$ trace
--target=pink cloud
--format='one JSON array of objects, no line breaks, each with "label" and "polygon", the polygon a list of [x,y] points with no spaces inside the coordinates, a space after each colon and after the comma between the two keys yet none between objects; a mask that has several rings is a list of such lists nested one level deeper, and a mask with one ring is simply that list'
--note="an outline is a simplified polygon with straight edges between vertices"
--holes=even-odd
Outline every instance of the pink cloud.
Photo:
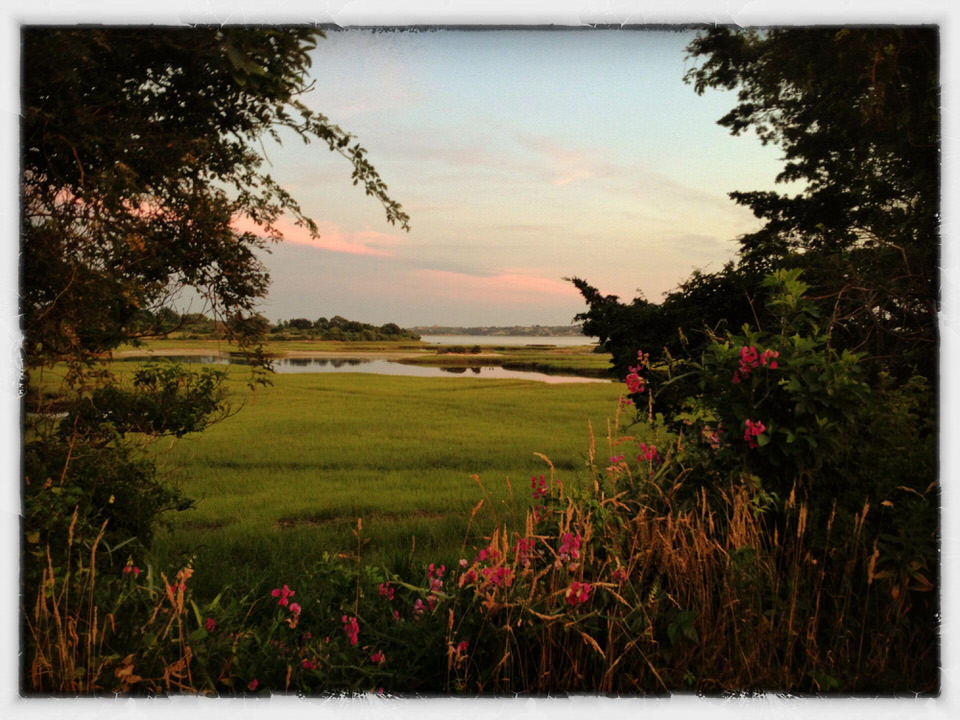
[{"label": "pink cloud", "polygon": [[[308,246],[333,252],[361,255],[387,257],[393,255],[382,246],[394,245],[400,242],[399,236],[373,231],[343,231],[331,223],[318,223],[319,237],[313,237],[308,230],[284,219],[280,219],[275,224],[278,231],[282,234],[284,242]],[[235,219],[230,225],[239,232],[250,232],[260,235],[264,234],[263,228],[246,216]]]},{"label": "pink cloud", "polygon": [[595,160],[589,157],[582,151],[563,146],[546,138],[529,135],[519,135],[519,142],[528,149],[533,150],[547,160],[550,167],[549,172],[551,185],[562,186],[578,180],[585,180],[609,173],[609,168],[604,168]]},{"label": "pink cloud", "polygon": [[418,271],[424,282],[421,291],[446,298],[482,300],[491,304],[513,304],[520,302],[539,304],[548,304],[557,300],[578,297],[578,292],[572,284],[558,279],[542,277],[526,273],[521,270],[506,269],[494,275],[482,276],[443,270],[423,269]]}]

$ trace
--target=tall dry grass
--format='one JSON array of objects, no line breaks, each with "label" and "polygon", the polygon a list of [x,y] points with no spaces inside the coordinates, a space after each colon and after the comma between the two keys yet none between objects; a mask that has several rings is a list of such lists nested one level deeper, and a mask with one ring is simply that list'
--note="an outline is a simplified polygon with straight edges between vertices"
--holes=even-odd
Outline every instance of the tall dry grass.
[{"label": "tall dry grass", "polygon": [[[196,692],[191,672],[192,651],[187,639],[185,595],[186,583],[192,574],[191,568],[180,569],[173,584],[161,573],[162,586],[156,587],[137,586],[134,591],[142,593],[142,598],[129,603],[129,593],[117,579],[98,576],[96,563],[106,526],[106,521],[87,551],[75,546],[74,531],[78,515],[75,511],[66,542],[63,566],[54,562],[50,547],[46,547],[46,563],[36,595],[23,609],[25,650],[21,678],[21,691],[28,695],[85,696],[112,693]],[[98,593],[98,584],[107,587],[106,593]],[[130,624],[136,639],[131,638]]]},{"label": "tall dry grass", "polygon": [[[654,479],[635,477],[628,467],[595,467],[593,487],[581,495],[555,494],[555,511],[545,522],[529,514],[524,528],[508,541],[510,530],[501,526],[492,534],[489,549],[498,551],[496,565],[511,583],[488,589],[474,583],[475,599],[462,602],[455,610],[461,634],[472,632],[486,652],[460,665],[454,686],[472,693],[531,692],[663,693],[687,690],[709,693],[772,691],[795,693],[850,692],[936,692],[939,685],[937,670],[937,634],[930,606],[932,585],[906,589],[876,569],[878,537],[865,534],[870,507],[866,502],[846,532],[838,534],[832,512],[821,528],[812,528],[809,508],[792,493],[777,513],[768,511],[750,478],[735,478],[722,488],[702,488],[680,500],[686,473],[669,464]],[[579,533],[584,551],[576,561],[560,560],[556,549],[566,533]],[[575,582],[590,585],[590,600],[573,606],[564,602]],[[534,561],[516,551],[517,542],[541,548]],[[610,439],[612,449],[634,438]]]}]

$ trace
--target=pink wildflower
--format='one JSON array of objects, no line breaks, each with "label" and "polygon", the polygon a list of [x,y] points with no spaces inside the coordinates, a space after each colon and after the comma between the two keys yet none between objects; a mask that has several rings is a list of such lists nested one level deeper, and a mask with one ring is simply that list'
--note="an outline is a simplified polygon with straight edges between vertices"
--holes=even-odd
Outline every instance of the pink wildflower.
[{"label": "pink wildflower", "polygon": [[640,443],[641,452],[637,457],[637,462],[646,462],[651,463],[654,465],[660,465],[662,460],[655,445],[647,445],[644,443]]},{"label": "pink wildflower", "polygon": [[380,583],[379,588],[379,595],[386,597],[388,601],[392,601],[394,598],[395,591],[388,581],[387,583]]},{"label": "pink wildflower", "polygon": [[530,564],[530,555],[534,548],[536,541],[536,537],[532,537],[528,538],[520,538],[517,543],[514,549],[517,559],[524,568],[528,568]]},{"label": "pink wildflower", "polygon": [[744,438],[750,448],[757,448],[758,444],[755,439],[755,438],[763,433],[766,429],[766,428],[761,421],[754,422],[749,419],[745,420],[745,429]]},{"label": "pink wildflower", "polygon": [[496,588],[500,586],[509,587],[512,583],[513,576],[512,572],[509,568],[502,566],[490,567],[481,569],[481,574],[484,578],[484,582],[481,590],[488,591]]},{"label": "pink wildflower", "polygon": [[251,680],[247,687],[250,692],[255,692],[259,684],[257,679],[255,678]]},{"label": "pink wildflower", "polygon": [[378,650],[369,657],[371,661],[377,664],[382,664],[386,660],[385,656],[382,652]]},{"label": "pink wildflower", "polygon": [[344,630],[352,645],[356,645],[358,641],[359,628],[357,619],[354,617],[349,617],[345,615],[341,617],[344,625]]},{"label": "pink wildflower", "polygon": [[207,632],[213,632],[216,626],[216,621],[211,617],[207,617],[204,626]]},{"label": "pink wildflower", "polygon": [[280,598],[278,602],[278,606],[286,607],[289,603],[289,597],[295,596],[295,591],[291,590],[285,583],[282,588],[277,588],[272,591],[272,596]]},{"label": "pink wildflower", "polygon": [[561,545],[559,549],[559,553],[561,560],[575,559],[579,559],[580,555],[581,536],[578,532],[575,536],[570,533],[564,533],[561,539]]},{"label": "pink wildflower", "polygon": [[298,603],[294,602],[295,603],[290,603],[288,608],[291,613],[295,615],[299,615],[301,611],[301,608]]},{"label": "pink wildflower", "polygon": [[421,618],[425,611],[425,607],[422,599],[419,598],[414,602],[413,613],[415,621],[417,621]]},{"label": "pink wildflower", "polygon": [[587,583],[581,583],[575,580],[571,585],[566,594],[567,603],[573,606],[585,603],[589,600],[589,595],[592,587]]},{"label": "pink wildflower", "polygon": [[316,668],[316,664],[314,661],[305,658],[302,662],[302,666],[304,669],[311,670]]},{"label": "pink wildflower", "polygon": [[779,363],[774,359],[779,357],[778,351],[768,349],[758,354],[756,347],[752,346],[743,346],[740,350],[739,366],[733,377],[732,381],[735,385],[749,377],[753,369],[762,366],[772,369],[777,369]]},{"label": "pink wildflower", "polygon": [[536,500],[545,497],[548,492],[544,476],[542,474],[539,479],[535,476],[531,478],[532,494],[533,499]]},{"label": "pink wildflower", "polygon": [[628,394],[642,393],[645,389],[646,380],[639,375],[636,367],[630,367],[629,372],[625,379]]}]

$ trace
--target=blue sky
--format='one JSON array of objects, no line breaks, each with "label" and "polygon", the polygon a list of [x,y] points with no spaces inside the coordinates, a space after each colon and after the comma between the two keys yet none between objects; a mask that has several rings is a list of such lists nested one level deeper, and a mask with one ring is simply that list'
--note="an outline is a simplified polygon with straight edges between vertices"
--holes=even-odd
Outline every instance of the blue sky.
[{"label": "blue sky", "polygon": [[350,184],[348,163],[317,145],[305,146],[297,139],[266,148],[270,171],[320,224],[322,237],[314,243],[295,231],[265,259],[274,281],[262,311],[271,319],[341,315],[372,323],[427,324],[566,324],[585,307],[576,290],[562,278],[579,275],[605,292],[631,299],[638,290],[655,302],[697,268],[714,271],[735,253],[735,237],[756,227],[756,218],[727,199],[729,191],[772,188],[780,165],[778,148],[762,146],[752,135],[733,137],[715,122],[735,104],[732,92],[698,96],[682,77],[691,64],[685,50],[693,31],[454,31],[378,33],[358,30],[330,32],[314,54],[315,87],[304,102],[357,136],[399,202],[411,216],[411,233],[387,225],[379,205]]}]

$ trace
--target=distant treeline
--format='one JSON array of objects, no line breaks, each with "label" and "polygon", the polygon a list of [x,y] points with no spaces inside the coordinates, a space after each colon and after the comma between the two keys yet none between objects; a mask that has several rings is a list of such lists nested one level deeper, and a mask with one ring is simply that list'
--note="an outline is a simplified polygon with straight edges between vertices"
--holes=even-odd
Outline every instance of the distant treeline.
[{"label": "distant treeline", "polygon": [[[301,318],[281,320],[274,324],[261,315],[243,320],[249,326],[246,330],[255,329],[257,334],[267,335],[274,340],[297,339],[309,338],[313,339],[354,341],[419,340],[421,336],[412,330],[404,329],[393,323],[378,326],[347,319],[337,315],[329,319],[322,317],[316,320]],[[201,313],[178,313],[165,307],[157,313],[143,310],[137,319],[136,335],[142,336],[162,336],[173,335],[187,339],[218,338],[227,336],[230,322],[210,318]]]},{"label": "distant treeline", "polygon": [[337,315],[329,319],[322,317],[314,321],[304,318],[297,318],[281,321],[270,327],[269,334],[277,339],[308,337],[327,340],[367,341],[390,340],[420,340],[420,335],[414,331],[402,328],[393,323],[377,326],[350,320]]},{"label": "distant treeline", "polygon": [[464,335],[487,336],[510,336],[567,337],[578,336],[582,334],[582,325],[549,326],[534,325],[530,326],[493,326],[471,327],[449,326],[418,326],[411,328],[411,331],[424,335]]}]

